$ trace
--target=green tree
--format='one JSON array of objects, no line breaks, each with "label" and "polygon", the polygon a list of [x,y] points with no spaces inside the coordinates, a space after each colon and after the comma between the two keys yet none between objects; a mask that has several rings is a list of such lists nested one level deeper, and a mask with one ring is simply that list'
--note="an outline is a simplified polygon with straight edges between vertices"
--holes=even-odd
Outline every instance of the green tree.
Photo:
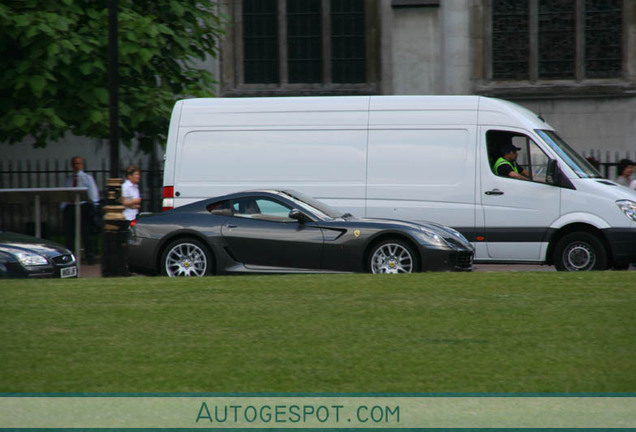
[{"label": "green tree", "polygon": [[[83,0],[9,0],[0,4],[0,142],[16,143],[32,135],[36,147],[42,147],[68,133],[96,138],[109,137],[108,46],[108,13],[106,1]],[[179,98],[212,96],[213,77],[210,72],[191,66],[197,61],[216,55],[217,43],[223,24],[215,12],[215,0],[119,0],[118,5],[121,139],[128,145],[136,137],[147,150],[154,139],[165,140],[172,105]]]}]

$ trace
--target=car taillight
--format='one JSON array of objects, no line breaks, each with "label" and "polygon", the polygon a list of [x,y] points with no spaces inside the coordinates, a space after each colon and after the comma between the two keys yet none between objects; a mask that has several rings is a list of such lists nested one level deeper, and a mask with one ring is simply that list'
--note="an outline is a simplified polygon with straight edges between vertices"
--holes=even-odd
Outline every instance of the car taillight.
[{"label": "car taillight", "polygon": [[163,191],[163,196],[162,211],[165,211],[170,210],[174,208],[174,186],[164,186]]}]

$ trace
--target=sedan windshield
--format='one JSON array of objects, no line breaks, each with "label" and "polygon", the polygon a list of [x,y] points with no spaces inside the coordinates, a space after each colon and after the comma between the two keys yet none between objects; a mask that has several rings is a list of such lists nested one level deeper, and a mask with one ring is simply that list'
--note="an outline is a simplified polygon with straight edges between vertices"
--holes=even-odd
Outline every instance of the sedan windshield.
[{"label": "sedan windshield", "polygon": [[308,210],[322,218],[329,218],[334,219],[342,216],[342,212],[339,211],[323,203],[301,193],[294,191],[288,190],[282,192],[286,195],[300,207],[300,209]]},{"label": "sedan windshield", "polygon": [[556,152],[567,165],[581,178],[600,178],[602,177],[598,171],[583,157],[577,153],[561,138],[553,130],[536,130],[540,137],[549,145],[552,150]]}]

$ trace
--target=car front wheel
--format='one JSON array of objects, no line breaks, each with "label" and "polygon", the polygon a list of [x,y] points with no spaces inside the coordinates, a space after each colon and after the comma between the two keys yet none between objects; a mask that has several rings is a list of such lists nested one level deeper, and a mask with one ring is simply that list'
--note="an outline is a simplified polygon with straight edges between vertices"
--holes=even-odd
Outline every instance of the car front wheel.
[{"label": "car front wheel", "polygon": [[188,277],[192,276],[197,277],[208,275],[212,273],[212,260],[206,246],[198,240],[194,239],[180,239],[169,244],[162,255],[161,262],[161,273],[170,277]]},{"label": "car front wheel", "polygon": [[583,232],[569,234],[560,239],[555,248],[554,257],[555,268],[560,271],[578,271],[605,270],[607,267],[607,253],[604,246],[600,240],[592,234]]},{"label": "car front wheel", "polygon": [[374,246],[369,256],[368,269],[372,274],[381,273],[410,273],[418,271],[418,267],[415,254],[409,245],[399,240],[384,241]]}]

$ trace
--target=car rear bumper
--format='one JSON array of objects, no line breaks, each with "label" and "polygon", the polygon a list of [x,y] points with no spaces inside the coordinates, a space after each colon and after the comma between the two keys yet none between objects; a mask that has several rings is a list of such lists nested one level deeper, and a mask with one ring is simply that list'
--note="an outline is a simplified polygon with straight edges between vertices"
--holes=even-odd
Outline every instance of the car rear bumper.
[{"label": "car rear bumper", "polygon": [[126,262],[129,271],[142,274],[158,274],[157,261],[157,257],[155,254],[158,245],[156,240],[146,238],[142,239],[137,237],[131,236],[128,241],[126,253]]}]

